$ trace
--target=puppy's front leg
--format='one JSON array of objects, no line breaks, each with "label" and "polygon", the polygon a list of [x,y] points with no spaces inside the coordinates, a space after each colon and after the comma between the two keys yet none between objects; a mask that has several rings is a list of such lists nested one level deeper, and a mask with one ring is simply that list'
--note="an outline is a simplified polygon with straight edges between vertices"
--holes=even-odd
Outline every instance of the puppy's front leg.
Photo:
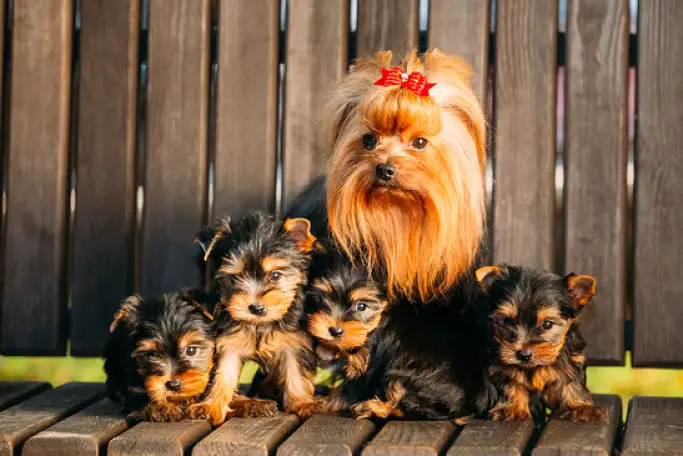
[{"label": "puppy's front leg", "polygon": [[298,359],[297,350],[286,350],[281,354],[280,365],[278,370],[279,382],[282,386],[283,394],[283,405],[285,410],[296,414],[300,419],[305,420],[315,413],[321,412],[325,406],[325,401],[321,399],[314,399],[314,378],[315,372],[310,372],[304,369],[302,360]]},{"label": "puppy's front leg", "polygon": [[212,426],[217,426],[223,423],[231,410],[230,405],[237,389],[243,362],[239,352],[230,350],[225,350],[219,357],[213,384],[209,392],[202,401],[191,406],[189,410],[189,416],[194,419],[205,419],[209,421]]},{"label": "puppy's front leg", "polygon": [[603,422],[607,415],[606,409],[595,406],[594,402],[587,388],[579,383],[573,382],[568,384],[562,389],[559,401],[559,409],[558,411],[560,419],[568,420],[574,422],[579,422],[598,423]]}]

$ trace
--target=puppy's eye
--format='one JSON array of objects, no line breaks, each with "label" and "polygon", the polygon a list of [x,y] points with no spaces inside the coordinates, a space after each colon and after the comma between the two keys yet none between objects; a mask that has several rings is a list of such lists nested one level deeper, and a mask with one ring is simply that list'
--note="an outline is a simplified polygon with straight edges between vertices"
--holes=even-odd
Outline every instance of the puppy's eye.
[{"label": "puppy's eye", "polygon": [[499,320],[500,323],[505,326],[515,326],[516,324],[516,320],[512,318],[508,317],[507,318],[503,318]]},{"label": "puppy's eye", "polygon": [[421,137],[416,137],[412,142],[412,147],[418,150],[422,150],[427,147],[428,142],[425,138]]},{"label": "puppy's eye", "polygon": [[374,150],[378,143],[378,139],[376,135],[372,134],[365,134],[362,138],[362,144],[365,150]]},{"label": "puppy's eye", "polygon": [[544,320],[541,325],[542,329],[547,331],[548,330],[549,330],[553,327],[555,323],[551,320]]},{"label": "puppy's eye", "polygon": [[194,345],[190,345],[186,347],[185,352],[186,356],[191,357],[195,356],[196,355],[198,350],[196,346]]},{"label": "puppy's eye", "polygon": [[361,312],[367,309],[367,303],[360,301],[355,304],[355,310],[357,311],[361,311]]},{"label": "puppy's eye", "polygon": [[278,281],[282,276],[282,272],[280,271],[272,271],[270,275],[271,280],[274,281]]}]

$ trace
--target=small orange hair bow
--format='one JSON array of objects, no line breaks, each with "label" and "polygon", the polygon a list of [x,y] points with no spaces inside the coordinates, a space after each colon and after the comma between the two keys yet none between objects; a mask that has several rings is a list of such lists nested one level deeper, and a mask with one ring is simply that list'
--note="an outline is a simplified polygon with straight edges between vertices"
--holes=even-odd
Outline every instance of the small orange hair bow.
[{"label": "small orange hair bow", "polygon": [[406,88],[411,91],[420,96],[429,96],[429,90],[437,84],[428,82],[422,73],[414,71],[408,75],[408,74],[398,67],[395,67],[390,69],[381,68],[382,77],[375,82],[374,85],[385,86],[393,86],[397,85]]}]

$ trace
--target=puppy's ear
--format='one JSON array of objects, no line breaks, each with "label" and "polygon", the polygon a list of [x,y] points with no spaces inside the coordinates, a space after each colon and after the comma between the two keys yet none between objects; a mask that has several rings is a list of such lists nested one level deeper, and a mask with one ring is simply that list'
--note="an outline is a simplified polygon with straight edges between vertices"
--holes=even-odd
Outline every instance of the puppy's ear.
[{"label": "puppy's ear", "polygon": [[185,300],[191,304],[196,309],[209,321],[213,321],[214,317],[211,313],[207,306],[209,304],[210,298],[209,294],[200,290],[194,289],[192,290],[184,290],[184,296]]},{"label": "puppy's ear", "polygon": [[587,304],[591,301],[591,299],[596,293],[596,280],[594,277],[587,275],[577,275],[571,273],[564,278],[570,295],[572,299],[572,304],[575,310],[579,311]]},{"label": "puppy's ear", "polygon": [[304,218],[288,218],[284,224],[284,229],[295,243],[298,249],[306,253],[309,253],[316,249],[318,244],[317,239],[310,231],[311,225],[310,221]]},{"label": "puppy's ear", "polygon": [[499,279],[502,276],[503,266],[491,265],[482,267],[476,270],[475,274],[478,281],[483,291],[487,292],[495,281]]},{"label": "puppy's ear", "polygon": [[204,261],[207,261],[211,255],[216,243],[227,234],[229,234],[231,230],[230,225],[230,216],[225,216],[217,221],[214,225],[205,227],[205,228],[195,235],[194,242],[200,245],[204,254]]},{"label": "puppy's ear", "polygon": [[141,297],[137,295],[127,297],[123,300],[119,309],[115,314],[112,322],[109,328],[110,332],[112,332],[121,324],[132,324],[137,316],[138,309],[143,301]]}]

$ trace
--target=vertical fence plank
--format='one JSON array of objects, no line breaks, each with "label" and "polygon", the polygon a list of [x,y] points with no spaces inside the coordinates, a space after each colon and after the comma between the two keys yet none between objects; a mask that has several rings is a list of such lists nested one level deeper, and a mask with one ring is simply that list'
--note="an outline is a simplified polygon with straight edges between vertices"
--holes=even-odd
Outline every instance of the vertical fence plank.
[{"label": "vertical fence plank", "polygon": [[418,0],[358,0],[357,53],[359,57],[373,56],[375,52],[382,50],[390,50],[399,58],[418,45]]},{"label": "vertical fence plank", "polygon": [[639,20],[637,99],[637,131],[635,197],[635,252],[634,337],[633,364],[639,366],[682,366],[683,354],[680,349],[683,339],[680,324],[683,319],[683,281],[681,277],[683,250],[683,178],[683,111],[680,106],[683,93],[683,46],[683,3],[675,0],[640,1]]},{"label": "vertical fence plank", "polygon": [[557,2],[542,0],[510,0],[497,3],[497,68],[495,86],[495,131],[493,249],[495,260],[546,268],[553,267],[554,177],[556,138],[556,74]]},{"label": "vertical fence plank", "polygon": [[95,357],[100,354],[110,321],[120,300],[131,292],[132,262],[133,194],[138,66],[139,0],[116,1],[102,0],[84,0],[81,12],[80,92],[77,171],[76,216],[74,231],[74,244],[71,325],[71,354]]},{"label": "vertical fence plank", "polygon": [[565,271],[593,275],[597,278],[599,293],[595,303],[587,308],[583,325],[584,334],[588,340],[587,354],[591,362],[601,364],[623,364],[624,358],[623,328],[626,291],[626,192],[627,132],[628,0],[571,0],[568,5],[565,161],[565,194],[566,230]]},{"label": "vertical fence plank", "polygon": [[[4,190],[5,186],[6,172],[6,157],[4,144],[0,143],[0,277],[4,278],[3,265],[5,246],[5,240],[3,235],[5,226],[5,207],[6,203]],[[5,63],[5,55],[4,51],[5,45],[5,0],[0,0],[0,62],[2,62],[2,68],[0,71],[0,81],[5,81],[6,77],[4,73]],[[1,336],[2,326],[1,322],[2,316],[2,306],[3,286],[0,282],[0,334]],[[4,106],[5,100],[0,92],[0,107]],[[0,111],[0,125],[3,125],[4,120]]]},{"label": "vertical fence plank", "polygon": [[2,336],[0,344],[3,354],[64,354],[66,346],[65,258],[67,183],[72,32],[72,2],[68,0],[15,0],[14,5],[14,24],[12,53],[11,116],[9,125],[10,147],[8,154],[8,192],[2,306]]},{"label": "vertical fence plank", "polygon": [[147,144],[141,278],[141,288],[144,293],[157,293],[182,287],[200,285],[200,271],[194,260],[199,251],[192,241],[203,222],[206,188],[206,175],[209,69],[209,0],[149,0],[149,50]]},{"label": "vertical fence plank", "polygon": [[319,147],[320,131],[317,121],[322,106],[330,90],[345,72],[347,55],[348,27],[348,2],[344,0],[333,2],[321,2],[314,0],[290,0],[288,7],[288,28],[286,61],[285,116],[284,122],[285,132],[283,157],[284,161],[284,213],[287,206],[311,180],[325,172],[328,153]]},{"label": "vertical fence plank", "polygon": [[486,92],[488,76],[488,53],[490,22],[490,2],[478,0],[431,0],[429,14],[429,48],[437,47],[446,53],[460,56],[472,66],[473,74],[472,85],[481,103],[486,104]]},{"label": "vertical fence plank", "polygon": [[269,0],[227,0],[220,3],[218,57],[219,61],[215,174],[215,215],[227,213],[234,217],[242,215],[250,209],[274,210],[276,155],[279,11],[278,2]]}]

